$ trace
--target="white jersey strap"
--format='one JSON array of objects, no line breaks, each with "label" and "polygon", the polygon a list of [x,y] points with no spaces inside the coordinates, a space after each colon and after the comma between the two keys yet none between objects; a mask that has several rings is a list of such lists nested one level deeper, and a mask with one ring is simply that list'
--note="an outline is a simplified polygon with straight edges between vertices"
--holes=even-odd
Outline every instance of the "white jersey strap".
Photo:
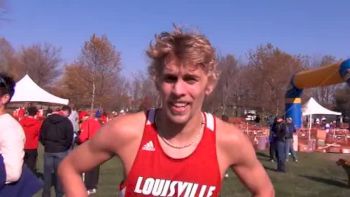
[{"label": "white jersey strap", "polygon": [[204,112],[206,124],[206,126],[209,130],[214,131],[215,131],[215,117],[210,113]]}]

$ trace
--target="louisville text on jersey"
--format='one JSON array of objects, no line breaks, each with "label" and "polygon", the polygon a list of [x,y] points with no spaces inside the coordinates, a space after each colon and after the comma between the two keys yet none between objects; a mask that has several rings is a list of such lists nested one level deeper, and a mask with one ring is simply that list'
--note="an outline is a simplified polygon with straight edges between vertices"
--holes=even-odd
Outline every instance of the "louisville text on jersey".
[{"label": "louisville text on jersey", "polygon": [[155,196],[172,196],[195,197],[208,197],[212,196],[216,188],[215,186],[203,185],[196,183],[180,181],[161,179],[148,178],[144,179],[143,177],[138,177],[136,185],[134,192],[139,194]]}]

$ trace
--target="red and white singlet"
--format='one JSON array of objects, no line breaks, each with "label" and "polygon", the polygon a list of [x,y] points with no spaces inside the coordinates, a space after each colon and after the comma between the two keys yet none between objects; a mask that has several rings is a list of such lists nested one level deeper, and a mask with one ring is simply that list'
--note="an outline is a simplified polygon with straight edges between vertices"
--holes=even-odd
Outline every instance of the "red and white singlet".
[{"label": "red and white singlet", "polygon": [[205,121],[205,126],[202,138],[194,151],[187,157],[179,159],[172,158],[165,154],[158,140],[155,122],[155,108],[147,112],[147,118],[140,146],[136,157],[132,167],[127,177],[120,186],[120,196],[132,197],[137,196],[170,196],[193,197],[201,197],[218,196],[221,188],[221,178],[216,151],[215,126],[215,118],[210,113],[204,113]]}]

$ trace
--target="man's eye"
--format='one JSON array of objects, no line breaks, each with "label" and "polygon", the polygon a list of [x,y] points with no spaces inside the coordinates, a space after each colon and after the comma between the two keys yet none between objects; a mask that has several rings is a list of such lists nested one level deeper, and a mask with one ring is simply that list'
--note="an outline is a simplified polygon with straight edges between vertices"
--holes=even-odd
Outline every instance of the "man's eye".
[{"label": "man's eye", "polygon": [[188,78],[183,79],[187,82],[187,83],[192,84],[196,83],[198,80],[196,78],[190,77]]}]

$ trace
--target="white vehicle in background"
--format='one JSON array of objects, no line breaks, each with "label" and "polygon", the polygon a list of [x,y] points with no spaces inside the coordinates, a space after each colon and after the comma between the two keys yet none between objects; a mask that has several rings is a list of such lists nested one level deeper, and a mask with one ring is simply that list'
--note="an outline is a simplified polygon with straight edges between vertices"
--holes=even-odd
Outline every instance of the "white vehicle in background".
[{"label": "white vehicle in background", "polygon": [[245,110],[244,112],[244,116],[246,121],[254,121],[256,118],[257,117],[256,110]]}]

